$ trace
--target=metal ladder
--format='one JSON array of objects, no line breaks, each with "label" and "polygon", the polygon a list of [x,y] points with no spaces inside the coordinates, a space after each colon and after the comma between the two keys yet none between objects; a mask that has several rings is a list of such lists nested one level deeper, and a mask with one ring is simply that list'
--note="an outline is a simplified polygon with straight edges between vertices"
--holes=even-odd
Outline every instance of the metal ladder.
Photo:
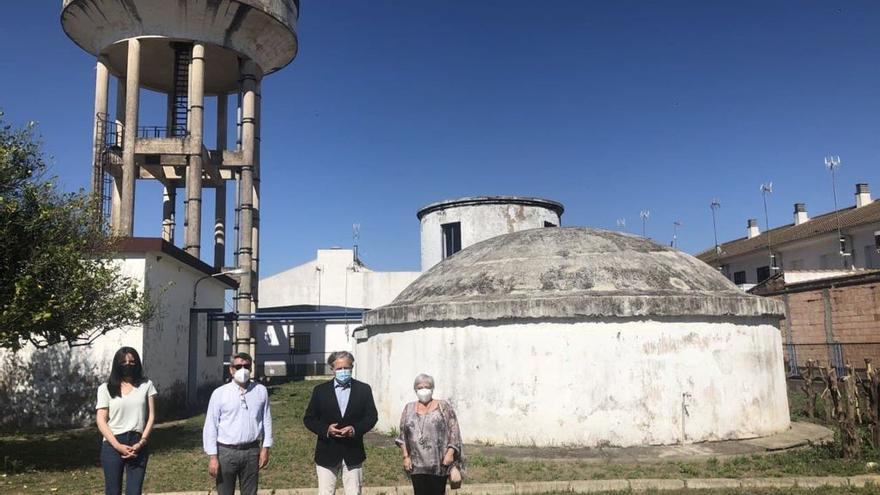
[{"label": "metal ladder", "polygon": [[169,137],[179,137],[187,135],[188,127],[188,117],[189,107],[188,102],[189,80],[189,66],[191,62],[192,52],[192,44],[176,42],[171,45],[174,50],[174,70],[173,74],[174,80],[172,96],[171,123],[171,128],[169,131]]}]

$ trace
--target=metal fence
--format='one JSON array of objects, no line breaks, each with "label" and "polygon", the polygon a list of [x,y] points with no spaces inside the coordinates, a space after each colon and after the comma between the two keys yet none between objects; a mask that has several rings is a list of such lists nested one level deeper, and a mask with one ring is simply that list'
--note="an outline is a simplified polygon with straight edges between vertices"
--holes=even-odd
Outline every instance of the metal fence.
[{"label": "metal fence", "polygon": [[856,342],[852,343],[832,343],[788,344],[784,345],[786,375],[790,377],[799,377],[808,360],[816,361],[823,367],[830,365],[836,368],[839,376],[843,376],[845,364],[851,364],[859,371],[864,370],[865,364],[865,359],[871,359],[873,363],[880,364],[880,342]]},{"label": "metal fence", "polygon": [[137,137],[140,139],[157,139],[179,137],[183,137],[189,135],[189,132],[184,128],[177,127],[153,126],[139,126],[137,129]]}]

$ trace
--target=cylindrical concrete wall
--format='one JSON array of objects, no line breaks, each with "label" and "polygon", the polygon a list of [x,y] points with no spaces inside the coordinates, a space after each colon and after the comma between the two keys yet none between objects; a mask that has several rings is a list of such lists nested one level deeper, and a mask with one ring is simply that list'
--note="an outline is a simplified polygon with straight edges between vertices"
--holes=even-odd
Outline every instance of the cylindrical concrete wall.
[{"label": "cylindrical concrete wall", "polygon": [[444,244],[443,225],[460,223],[460,240],[462,249],[481,241],[500,235],[528,229],[561,225],[561,218],[564,208],[560,203],[543,199],[505,196],[463,198],[435,203],[420,209],[417,215],[420,221],[421,245],[421,270],[426,271],[444,259]]},{"label": "cylindrical concrete wall", "polygon": [[756,437],[787,430],[790,423],[779,331],[769,318],[728,317],[708,320],[688,318],[673,322],[662,319],[613,319],[536,321],[518,320],[494,321],[490,324],[406,325],[371,325],[355,346],[355,377],[372,385],[379,413],[378,429],[388,431],[397,426],[403,405],[414,399],[412,384],[417,373],[431,374],[436,380],[435,397],[449,399],[457,410],[464,441],[508,445],[628,446],[670,444]]}]

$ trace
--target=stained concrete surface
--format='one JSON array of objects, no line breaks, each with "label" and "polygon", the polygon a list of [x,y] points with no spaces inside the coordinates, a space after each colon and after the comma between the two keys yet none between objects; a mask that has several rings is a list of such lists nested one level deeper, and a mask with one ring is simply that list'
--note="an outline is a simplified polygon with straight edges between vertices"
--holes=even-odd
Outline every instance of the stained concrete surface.
[{"label": "stained concrete surface", "polygon": [[[519,460],[545,460],[605,463],[652,463],[717,459],[746,455],[759,455],[830,442],[833,438],[833,432],[825,427],[807,422],[793,422],[789,430],[770,436],[754,439],[696,443],[679,445],[589,448],[543,447],[520,447],[477,445],[464,445],[465,455],[469,457],[480,455],[487,457],[500,457]],[[366,441],[378,446],[387,446],[393,442],[393,438],[375,433],[370,433],[365,437]]]}]

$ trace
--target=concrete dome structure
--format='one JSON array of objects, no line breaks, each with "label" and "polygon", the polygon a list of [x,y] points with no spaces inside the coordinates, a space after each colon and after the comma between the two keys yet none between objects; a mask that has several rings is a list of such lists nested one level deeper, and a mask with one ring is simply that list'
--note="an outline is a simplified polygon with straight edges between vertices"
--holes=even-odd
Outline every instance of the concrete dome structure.
[{"label": "concrete dome structure", "polygon": [[357,377],[373,385],[382,428],[395,427],[403,404],[412,399],[412,378],[421,371],[435,376],[438,397],[449,397],[457,408],[465,440],[508,445],[575,445],[579,446],[669,444],[765,436],[790,427],[780,335],[776,325],[783,311],[778,302],[744,294],[716,270],[688,255],[637,236],[587,228],[529,229],[480,242],[441,262],[410,285],[390,304],[367,313],[364,328],[356,335]]}]

